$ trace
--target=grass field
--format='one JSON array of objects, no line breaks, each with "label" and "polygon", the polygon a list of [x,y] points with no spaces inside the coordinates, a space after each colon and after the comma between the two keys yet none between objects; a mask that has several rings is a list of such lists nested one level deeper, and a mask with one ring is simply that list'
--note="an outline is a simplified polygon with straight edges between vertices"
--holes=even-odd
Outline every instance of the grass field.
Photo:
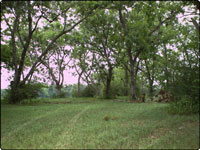
[{"label": "grass field", "polygon": [[95,149],[99,148],[103,149],[107,148],[112,149],[122,148],[131,149],[151,149],[155,148],[162,149],[199,149],[199,115],[185,115],[181,116],[177,115],[171,115],[167,113],[166,108],[168,104],[156,103],[130,103],[111,100],[95,100],[91,98],[89,99],[64,99],[44,100],[44,102],[32,103],[28,105],[11,105],[1,104],[1,148],[12,149],[10,148],[29,149],[43,148],[42,149],[68,148],[72,149],[76,148],[87,149],[91,148]]}]

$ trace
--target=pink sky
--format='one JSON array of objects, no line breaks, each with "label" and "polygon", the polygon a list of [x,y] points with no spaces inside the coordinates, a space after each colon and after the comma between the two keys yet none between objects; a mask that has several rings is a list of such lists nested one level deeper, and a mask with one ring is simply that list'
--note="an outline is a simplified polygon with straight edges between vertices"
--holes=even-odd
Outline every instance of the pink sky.
[{"label": "pink sky", "polygon": [[[8,72],[8,70],[2,67],[1,70],[1,89],[5,89],[8,88],[9,84],[10,86],[10,81],[7,79],[15,72]],[[74,69],[71,69],[64,71],[64,84],[73,84],[77,83],[78,77],[76,76],[72,76],[72,72],[76,72],[75,71]],[[1,23],[1,30],[3,30],[7,28],[7,26],[5,22],[3,20]],[[41,19],[38,25],[38,26],[42,27],[43,25],[42,21]],[[8,16],[7,13],[6,16]],[[70,17],[67,18],[70,19]],[[61,21],[62,23],[62,20]]]},{"label": "pink sky", "polygon": [[[1,89],[7,89],[10,83],[10,81],[8,81],[8,78],[14,73],[12,72],[8,72],[8,70],[4,68],[1,68]],[[64,74],[65,78],[64,80],[64,84],[73,84],[77,83],[78,78],[76,77],[78,76],[72,76],[71,72],[74,70],[69,70],[71,71],[65,71]]]},{"label": "pink sky", "polygon": [[9,84],[8,77],[10,76],[7,70],[8,69],[1,68],[1,89],[7,89]]}]

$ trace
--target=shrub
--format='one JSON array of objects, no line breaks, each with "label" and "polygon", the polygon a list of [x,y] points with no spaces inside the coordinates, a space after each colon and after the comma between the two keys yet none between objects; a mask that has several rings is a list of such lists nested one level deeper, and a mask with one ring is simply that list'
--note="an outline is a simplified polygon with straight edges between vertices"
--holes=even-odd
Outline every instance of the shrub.
[{"label": "shrub", "polygon": [[181,100],[177,100],[173,102],[171,102],[168,108],[169,113],[176,114],[185,114],[198,113],[199,111],[199,101],[193,100],[191,100],[191,98],[187,96],[183,96]]},{"label": "shrub", "polygon": [[2,98],[1,101],[2,104],[6,104],[9,103],[10,93],[10,89],[6,89]]},{"label": "shrub", "polygon": [[95,89],[91,86],[88,86],[86,87],[81,91],[80,96],[83,97],[94,97],[96,93]]},{"label": "shrub", "polygon": [[103,98],[108,99],[112,99],[117,98],[115,97],[119,95],[119,89],[120,89],[117,83],[116,85],[114,82],[111,82],[109,94],[109,97],[106,97],[106,96],[105,92],[106,94],[106,89],[104,85],[102,85],[101,93],[100,97]]},{"label": "shrub", "polygon": [[[28,83],[30,84],[26,84],[15,90],[18,92],[16,92],[17,94],[16,96],[18,97],[21,102],[21,100],[30,99],[37,98],[39,95],[41,90],[44,86],[43,84],[39,83]],[[5,99],[8,103],[9,102],[11,93],[11,89],[7,89],[6,92]]]},{"label": "shrub", "polygon": [[30,84],[25,84],[24,86],[19,89],[18,90],[20,97],[21,101],[23,99],[30,99],[37,98],[39,95],[42,88],[43,87],[45,87],[40,83],[28,83]]}]

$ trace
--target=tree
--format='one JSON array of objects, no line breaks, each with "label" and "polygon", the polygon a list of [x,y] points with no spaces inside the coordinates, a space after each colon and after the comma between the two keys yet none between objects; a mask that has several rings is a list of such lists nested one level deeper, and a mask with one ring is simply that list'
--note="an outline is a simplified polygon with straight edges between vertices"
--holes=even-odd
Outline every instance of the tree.
[{"label": "tree", "polygon": [[[170,10],[165,10],[165,7],[161,6],[164,8],[159,8],[160,6],[161,5],[155,2],[139,3],[136,2],[131,4],[129,3],[122,3],[118,6],[119,18],[120,22],[122,26],[124,39],[125,39],[125,45],[129,59],[130,70],[131,82],[130,88],[131,98],[132,100],[136,99],[135,87],[136,81],[135,72],[135,68],[137,61],[137,59],[142,52],[147,51],[149,46],[152,41],[152,37],[154,33],[158,32],[158,31],[163,24],[168,22],[170,19],[174,18],[176,14],[180,11],[180,9],[176,10],[179,6],[175,7],[167,8]],[[137,12],[142,7],[142,3],[144,6],[144,10],[148,10],[149,14],[145,13],[145,11],[139,15],[140,14],[134,13],[138,15],[136,16],[135,17],[133,12]],[[150,24],[148,24],[150,19],[148,15],[151,14],[150,16],[151,18],[154,12],[158,14],[156,16],[157,18],[153,20],[150,20],[154,22]],[[167,17],[163,18],[162,18],[160,13],[161,11],[165,12]],[[155,9],[153,10],[148,9],[150,5],[151,7]],[[129,10],[128,12],[127,8],[131,8],[130,12]],[[171,5],[172,6],[172,3],[168,3]],[[141,20],[143,20],[142,22],[141,24]],[[135,10],[133,8],[134,6]],[[133,37],[134,34],[134,39]]]},{"label": "tree", "polygon": [[88,40],[87,48],[90,49],[90,52],[95,54],[95,56],[93,60],[97,66],[101,77],[101,79],[105,87],[105,92],[104,97],[108,99],[109,97],[110,99],[110,90],[111,82],[113,74],[113,70],[116,64],[116,63],[114,55],[112,48],[113,50],[115,48],[115,44],[113,42],[113,37],[116,30],[114,27],[113,23],[117,22],[116,21],[115,17],[112,15],[112,11],[111,11],[107,9],[102,9],[97,12],[93,17],[88,18],[86,23],[82,24],[84,26],[83,29],[87,31],[85,32],[90,36]]},{"label": "tree", "polygon": [[[73,7],[72,8],[73,4],[65,2],[7,2],[3,2],[2,6],[2,10],[3,21],[5,21],[7,25],[9,32],[10,40],[9,38],[8,42],[12,48],[13,62],[13,67],[15,72],[13,81],[11,83],[11,102],[14,103],[18,102],[20,100],[17,95],[17,91],[21,86],[25,84],[32,75],[39,64],[40,65],[41,61],[45,56],[51,49],[53,45],[60,37],[74,29],[74,28],[89,16],[98,6],[94,3],[87,5],[88,11],[85,9],[79,12],[85,11],[85,15],[80,16],[78,12],[74,20],[78,20],[73,22],[72,18],[67,24],[66,16],[67,18],[67,12],[73,15],[74,11],[78,6]],[[64,25],[62,30],[55,35],[49,39],[47,39],[48,43],[46,47],[42,51],[42,52],[31,65],[29,71],[23,80],[21,80],[22,73],[24,70],[25,60],[29,58],[26,57],[29,52],[30,47],[35,31],[39,30],[38,24],[41,19],[46,20],[50,23],[54,22],[56,20],[60,20],[61,14],[64,19]]]}]

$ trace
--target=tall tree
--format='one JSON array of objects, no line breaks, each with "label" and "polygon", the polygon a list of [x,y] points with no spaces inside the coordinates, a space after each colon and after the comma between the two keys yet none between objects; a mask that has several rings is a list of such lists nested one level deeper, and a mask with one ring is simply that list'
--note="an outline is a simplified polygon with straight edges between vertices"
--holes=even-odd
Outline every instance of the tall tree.
[{"label": "tall tree", "polygon": [[[10,33],[10,39],[8,40],[11,44],[12,49],[14,72],[14,78],[11,84],[11,102],[14,103],[18,102],[20,100],[17,95],[17,89],[24,85],[32,75],[47,53],[50,51],[53,45],[60,37],[74,29],[74,28],[89,16],[98,6],[96,3],[91,3],[85,7],[88,7],[77,12],[76,16],[72,19],[67,20],[67,12],[73,16],[74,12],[78,7],[77,5],[73,6],[73,4],[65,2],[34,2],[26,1],[24,2],[2,2],[2,10],[3,21],[5,21],[7,25],[8,29]],[[39,30],[38,23],[39,25],[40,20],[45,20],[50,23],[54,22],[56,20],[61,20],[61,15],[64,19],[64,25],[62,30],[61,30],[55,35],[49,39],[47,39],[48,43],[46,47],[42,51],[42,52],[32,64],[31,68],[23,80],[21,80],[22,73],[24,69],[25,59],[29,53],[30,47],[35,31]],[[79,14],[84,11],[84,15]]]},{"label": "tall tree", "polygon": [[111,11],[107,9],[102,9],[97,12],[94,16],[87,19],[87,22],[84,23],[84,28],[90,36],[89,40],[88,47],[92,53],[94,53],[96,56],[94,60],[98,66],[99,72],[103,78],[101,78],[105,86],[105,90],[104,97],[106,98],[110,98],[110,91],[112,78],[113,74],[113,70],[116,64],[116,63],[113,51],[114,47],[116,47],[113,42],[113,37],[116,30],[114,27],[114,23],[116,22],[116,18],[113,16],[112,11]]},{"label": "tall tree", "polygon": [[[134,3],[122,3],[118,6],[119,18],[123,31],[123,35],[125,38],[125,45],[129,59],[131,83],[130,86],[130,90],[131,98],[132,100],[136,99],[135,87],[136,79],[135,74],[135,70],[138,56],[144,51],[147,51],[150,43],[151,43],[153,34],[157,32],[164,23],[166,23],[173,18],[175,18],[175,15],[179,12],[179,8],[177,11],[177,7],[172,7],[170,10],[168,6],[168,11],[163,5],[160,9],[160,4],[159,4],[155,2],[148,2],[140,3],[136,2]],[[149,19],[148,15],[151,14],[150,17],[152,17],[154,11],[156,13],[156,19],[152,20],[152,24],[147,24]],[[148,10],[149,14],[144,11],[142,13],[139,8],[143,7],[141,5],[145,5],[143,6],[146,10]],[[160,11],[161,13],[161,11],[165,13],[167,17],[161,17]],[[149,10],[148,7],[150,6],[155,9],[153,10]],[[168,4],[172,6],[172,2]],[[139,12],[140,10],[140,14],[139,16]]]}]

